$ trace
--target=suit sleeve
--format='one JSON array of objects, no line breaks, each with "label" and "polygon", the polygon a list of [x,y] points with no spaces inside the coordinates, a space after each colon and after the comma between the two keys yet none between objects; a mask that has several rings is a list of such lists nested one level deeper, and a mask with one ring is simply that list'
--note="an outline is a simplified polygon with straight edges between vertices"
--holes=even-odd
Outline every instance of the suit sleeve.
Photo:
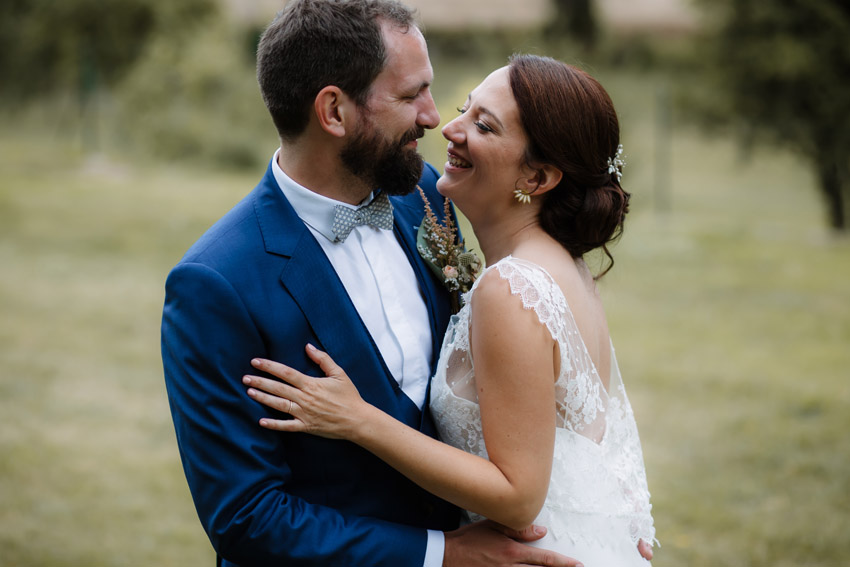
[{"label": "suit sleeve", "polygon": [[162,355],[168,396],[184,470],[202,524],[219,555],[242,566],[344,566],[421,566],[425,555],[426,531],[370,518],[346,516],[332,508],[316,505],[287,493],[287,484],[291,477],[280,432],[263,430],[257,421],[270,411],[249,398],[240,378],[251,371],[250,359],[266,352],[264,341],[240,298],[226,279],[205,265],[186,263],[176,266],[167,280],[162,325]]}]

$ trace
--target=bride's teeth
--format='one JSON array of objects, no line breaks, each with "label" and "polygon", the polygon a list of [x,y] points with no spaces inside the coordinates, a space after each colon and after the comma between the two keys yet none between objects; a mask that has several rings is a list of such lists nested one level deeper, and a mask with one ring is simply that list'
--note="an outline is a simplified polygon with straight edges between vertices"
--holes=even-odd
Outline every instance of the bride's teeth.
[{"label": "bride's teeth", "polygon": [[455,167],[466,168],[471,167],[470,163],[456,156],[448,155],[448,160],[450,164]]}]

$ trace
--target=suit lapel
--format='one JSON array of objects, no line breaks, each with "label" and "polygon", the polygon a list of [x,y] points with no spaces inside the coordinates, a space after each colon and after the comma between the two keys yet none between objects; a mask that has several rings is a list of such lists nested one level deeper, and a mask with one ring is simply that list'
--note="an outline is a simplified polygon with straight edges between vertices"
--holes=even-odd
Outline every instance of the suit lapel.
[{"label": "suit lapel", "polygon": [[[395,197],[391,198],[394,206],[394,232],[402,247],[413,269],[425,300],[428,312],[432,338],[432,352],[436,355],[441,347],[442,339],[442,333],[439,327],[436,309],[438,300],[433,277],[417,250],[416,243],[416,234],[423,217],[422,212],[404,202],[402,198]],[[432,374],[434,370],[432,362]]]},{"label": "suit lapel", "polygon": [[352,379],[365,400],[398,417],[399,409],[398,395],[401,391],[385,364],[375,344],[332,265],[311,232],[296,214],[278,186],[270,169],[258,188],[255,207],[267,252],[288,258],[279,276],[282,285],[297,304],[319,342],[317,346],[330,354]]},{"label": "suit lapel", "polygon": [[431,436],[436,436],[436,432],[428,410],[431,384],[430,378],[435,372],[447,322],[450,315],[448,293],[441,283],[437,281],[431,271],[424,262],[416,247],[416,233],[424,215],[423,206],[414,206],[400,197],[393,197],[395,224],[395,233],[414,270],[428,310],[432,341],[432,356],[429,379],[426,390],[424,411],[419,416],[418,429]]}]

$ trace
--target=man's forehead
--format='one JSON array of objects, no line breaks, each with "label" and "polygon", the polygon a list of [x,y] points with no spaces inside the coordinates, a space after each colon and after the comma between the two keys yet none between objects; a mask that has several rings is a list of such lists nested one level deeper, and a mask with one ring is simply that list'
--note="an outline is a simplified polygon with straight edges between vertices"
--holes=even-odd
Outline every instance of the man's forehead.
[{"label": "man's forehead", "polygon": [[376,79],[376,83],[386,81],[390,81],[399,88],[419,90],[430,85],[433,80],[433,72],[424,39],[417,28],[411,27],[407,32],[388,30],[385,36],[385,44],[387,48],[387,58],[386,65]]}]

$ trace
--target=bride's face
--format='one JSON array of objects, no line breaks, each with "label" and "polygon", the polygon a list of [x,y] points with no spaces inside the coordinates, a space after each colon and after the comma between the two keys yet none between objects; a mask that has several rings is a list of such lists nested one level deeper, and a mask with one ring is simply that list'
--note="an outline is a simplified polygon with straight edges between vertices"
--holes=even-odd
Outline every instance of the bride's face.
[{"label": "bride's face", "polygon": [[518,180],[527,177],[529,171],[524,166],[527,137],[521,126],[518,108],[511,91],[507,66],[493,72],[476,88],[472,91],[457,117],[442,129],[443,136],[449,141],[444,175],[438,180],[437,187],[441,194],[451,199],[468,217],[485,215],[495,207],[511,205]]}]

